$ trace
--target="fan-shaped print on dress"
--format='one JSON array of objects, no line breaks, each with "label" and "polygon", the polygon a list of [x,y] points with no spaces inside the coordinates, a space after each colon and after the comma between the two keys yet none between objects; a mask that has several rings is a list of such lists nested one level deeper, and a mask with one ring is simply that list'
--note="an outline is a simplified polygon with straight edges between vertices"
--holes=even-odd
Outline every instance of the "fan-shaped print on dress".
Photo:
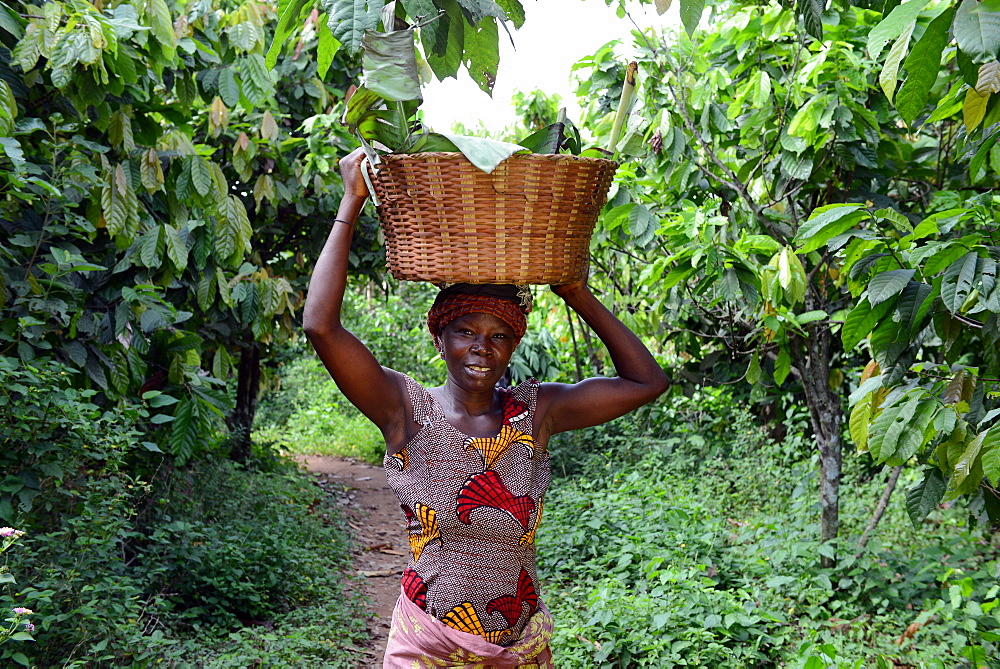
[{"label": "fan-shaped print on dress", "polygon": [[510,633],[509,629],[493,631],[485,631],[473,604],[469,602],[463,602],[446,613],[441,619],[446,625],[460,631],[480,636],[495,644],[500,644],[501,640]]},{"label": "fan-shaped print on dress", "polygon": [[391,462],[398,467],[399,471],[404,471],[409,464],[409,456],[407,451],[405,448],[397,453],[391,455]]},{"label": "fan-shaped print on dress", "polygon": [[527,531],[531,513],[535,508],[535,503],[529,495],[515,497],[506,486],[496,472],[488,470],[469,477],[460,491],[457,500],[457,517],[462,523],[471,524],[470,513],[482,507],[497,509],[506,512]]},{"label": "fan-shaped print on dress", "polygon": [[516,595],[504,595],[489,602],[486,609],[487,615],[497,612],[501,614],[506,621],[509,628],[514,626],[519,620],[524,610],[524,605],[528,604],[527,617],[531,617],[538,608],[538,597],[532,580],[526,570],[522,568],[519,577]]},{"label": "fan-shaped print on dress", "polygon": [[405,505],[401,505],[408,520],[417,519],[421,526],[421,532],[414,534],[410,534],[408,538],[414,563],[418,562],[423,551],[430,542],[441,539],[441,535],[436,518],[436,510],[420,503],[415,503],[415,514]]},{"label": "fan-shaped print on dress", "polygon": [[409,568],[402,574],[402,586],[407,598],[423,610],[426,610],[426,601],[427,587],[423,580],[415,570]]},{"label": "fan-shaped print on dress", "polygon": [[528,404],[512,396],[509,388],[501,391],[500,398],[503,415],[503,424],[508,425],[527,417],[529,410]]},{"label": "fan-shaped print on dress", "polygon": [[496,462],[509,447],[515,444],[522,444],[527,451],[529,459],[533,457],[534,449],[534,441],[531,436],[523,433],[512,426],[503,424],[497,436],[488,438],[470,438],[464,443],[467,450],[476,449],[482,457],[485,469],[491,469]]},{"label": "fan-shaped print on dress", "polygon": [[536,518],[533,526],[520,537],[518,544],[524,546],[522,545],[534,544],[536,532],[540,524],[544,504],[542,500],[540,499],[537,506]]}]

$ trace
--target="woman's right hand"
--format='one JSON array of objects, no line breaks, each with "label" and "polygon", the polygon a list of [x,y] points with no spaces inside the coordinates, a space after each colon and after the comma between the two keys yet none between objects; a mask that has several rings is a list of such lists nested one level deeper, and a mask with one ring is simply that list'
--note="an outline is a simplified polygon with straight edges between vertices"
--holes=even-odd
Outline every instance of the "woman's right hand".
[{"label": "woman's right hand", "polygon": [[340,160],[339,164],[344,186],[345,195],[354,195],[363,199],[369,197],[369,191],[361,171],[362,168],[361,163],[365,155],[363,149],[359,147]]}]

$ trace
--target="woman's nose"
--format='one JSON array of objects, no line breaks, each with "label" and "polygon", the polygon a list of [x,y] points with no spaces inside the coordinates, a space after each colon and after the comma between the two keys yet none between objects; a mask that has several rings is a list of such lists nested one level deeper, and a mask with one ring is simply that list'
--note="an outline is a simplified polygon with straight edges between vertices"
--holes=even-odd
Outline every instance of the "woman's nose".
[{"label": "woman's nose", "polygon": [[488,345],[485,337],[476,337],[473,342],[472,351],[476,354],[486,356],[491,354],[492,352]]}]

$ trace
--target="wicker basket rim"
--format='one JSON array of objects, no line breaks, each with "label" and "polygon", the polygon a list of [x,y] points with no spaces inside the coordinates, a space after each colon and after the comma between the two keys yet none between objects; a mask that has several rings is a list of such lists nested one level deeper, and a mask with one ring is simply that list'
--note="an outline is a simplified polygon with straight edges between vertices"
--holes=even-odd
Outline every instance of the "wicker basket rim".
[{"label": "wicker basket rim", "polygon": [[[615,165],[616,168],[621,164],[611,159],[565,154],[515,153],[499,164],[512,160],[541,160],[555,162],[561,161]],[[391,153],[379,155],[381,160],[456,160],[470,162],[466,156],[460,152],[422,152],[418,153]]]}]

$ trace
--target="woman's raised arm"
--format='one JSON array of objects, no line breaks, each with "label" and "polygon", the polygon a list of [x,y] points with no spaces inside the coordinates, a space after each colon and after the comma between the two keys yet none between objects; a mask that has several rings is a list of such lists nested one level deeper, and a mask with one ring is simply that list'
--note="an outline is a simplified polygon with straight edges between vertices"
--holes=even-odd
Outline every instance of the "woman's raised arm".
[{"label": "woman's raised arm", "polygon": [[653,400],[665,391],[669,384],[667,377],[645,345],[590,292],[585,280],[551,288],[591,327],[607,348],[618,376],[611,378],[590,378],[576,384],[545,383],[541,387],[539,397],[540,409],[544,412],[541,427],[547,435],[601,424],[625,414]]},{"label": "woman's raised arm", "polygon": [[312,274],[303,315],[303,325],[307,335],[325,366],[347,399],[381,429],[388,443],[402,439],[396,432],[403,429],[405,421],[404,383],[400,374],[381,366],[366,346],[341,324],[341,311],[346,285],[349,252],[355,223],[368,195],[368,191],[360,171],[363,152],[359,149],[341,159],[340,166],[345,192],[332,229]]}]

